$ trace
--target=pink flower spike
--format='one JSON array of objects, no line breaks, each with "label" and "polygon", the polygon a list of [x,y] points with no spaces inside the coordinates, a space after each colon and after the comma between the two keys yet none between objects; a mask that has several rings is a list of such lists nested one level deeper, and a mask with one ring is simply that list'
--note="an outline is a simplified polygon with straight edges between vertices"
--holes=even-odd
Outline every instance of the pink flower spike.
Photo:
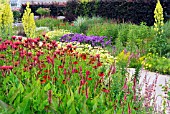
[{"label": "pink flower spike", "polygon": [[66,75],[67,73],[66,69],[65,68],[63,74]]},{"label": "pink flower spike", "polygon": [[86,72],[86,75],[90,75],[90,71],[88,69]]},{"label": "pink flower spike", "polygon": [[13,68],[13,66],[0,66],[0,69],[3,70],[12,70]]}]

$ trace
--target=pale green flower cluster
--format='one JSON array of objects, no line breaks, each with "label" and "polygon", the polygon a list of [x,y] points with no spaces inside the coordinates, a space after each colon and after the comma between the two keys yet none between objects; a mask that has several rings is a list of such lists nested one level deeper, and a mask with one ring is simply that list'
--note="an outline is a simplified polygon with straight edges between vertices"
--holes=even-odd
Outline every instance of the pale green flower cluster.
[{"label": "pale green flower cluster", "polygon": [[60,29],[56,29],[58,30],[50,31],[47,33],[46,32],[46,36],[50,38],[51,39],[57,39],[55,38],[60,37],[66,34],[68,34],[72,33],[68,30]]},{"label": "pale green flower cluster", "polygon": [[159,34],[164,31],[161,30],[161,28],[164,24],[163,20],[164,22],[163,13],[163,9],[159,0],[158,0],[156,6],[155,10],[154,11],[154,16],[155,20],[154,27],[155,25],[154,29],[157,33],[158,31],[158,35]]}]

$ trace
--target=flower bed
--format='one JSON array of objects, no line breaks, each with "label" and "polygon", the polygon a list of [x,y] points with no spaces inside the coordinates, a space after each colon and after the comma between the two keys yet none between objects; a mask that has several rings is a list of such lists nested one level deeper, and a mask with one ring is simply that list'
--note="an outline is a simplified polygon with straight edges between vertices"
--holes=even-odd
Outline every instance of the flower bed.
[{"label": "flower bed", "polygon": [[102,61],[102,53],[94,54],[90,53],[93,49],[88,53],[87,51],[80,51],[79,48],[83,48],[87,46],[85,46],[73,43],[62,43],[54,41],[43,41],[39,42],[40,38],[33,39],[29,38],[23,41],[22,42],[22,37],[19,37],[17,41],[15,36],[10,40],[1,41],[0,46],[1,55],[0,56],[2,66],[0,68],[1,72],[0,73],[1,76],[0,81],[3,85],[1,86],[0,95],[0,106],[8,106],[1,109],[1,112],[30,113],[38,112],[45,113],[80,113],[91,113],[89,112],[100,113],[127,112],[129,111],[134,112],[140,112],[143,108],[140,102],[136,102],[134,91],[131,89],[132,85],[127,82],[126,77],[123,70],[114,64],[105,65]]}]

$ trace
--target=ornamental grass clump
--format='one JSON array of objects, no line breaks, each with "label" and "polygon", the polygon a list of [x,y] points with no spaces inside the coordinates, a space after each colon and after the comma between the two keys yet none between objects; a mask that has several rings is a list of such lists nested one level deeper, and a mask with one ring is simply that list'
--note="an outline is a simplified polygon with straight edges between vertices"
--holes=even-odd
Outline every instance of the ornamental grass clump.
[{"label": "ornamental grass clump", "polygon": [[34,19],[34,15],[35,14],[31,13],[31,9],[29,7],[29,2],[27,2],[27,6],[25,11],[24,12],[22,19],[22,21],[25,33],[27,37],[34,38],[36,29],[36,27]]}]

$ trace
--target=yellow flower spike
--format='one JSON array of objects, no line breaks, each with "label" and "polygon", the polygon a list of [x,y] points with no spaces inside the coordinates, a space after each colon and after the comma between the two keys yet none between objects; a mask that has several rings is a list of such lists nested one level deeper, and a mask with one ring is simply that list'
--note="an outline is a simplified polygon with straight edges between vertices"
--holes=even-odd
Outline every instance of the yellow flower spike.
[{"label": "yellow flower spike", "polygon": [[163,17],[163,9],[159,0],[158,0],[156,6],[155,10],[154,11],[154,19],[155,17],[154,29],[157,33],[158,32],[158,34],[160,34],[162,33],[157,31],[162,31],[160,30],[163,25],[164,25],[163,22],[164,18]]},{"label": "yellow flower spike", "polygon": [[34,19],[34,15],[35,14],[31,13],[31,8],[30,10],[29,5],[30,7],[29,2],[27,2],[27,6],[25,11],[24,12],[22,19],[22,22],[24,27],[25,35],[26,33],[27,37],[31,37],[32,39],[35,35],[36,26],[35,23]]},{"label": "yellow flower spike", "polygon": [[[13,15],[9,2],[9,0],[5,1],[1,1],[0,4],[0,23],[1,33],[2,31],[4,35],[12,34],[11,33],[12,29],[12,25],[14,21],[13,16]],[[1,37],[3,37],[2,35]]]}]

